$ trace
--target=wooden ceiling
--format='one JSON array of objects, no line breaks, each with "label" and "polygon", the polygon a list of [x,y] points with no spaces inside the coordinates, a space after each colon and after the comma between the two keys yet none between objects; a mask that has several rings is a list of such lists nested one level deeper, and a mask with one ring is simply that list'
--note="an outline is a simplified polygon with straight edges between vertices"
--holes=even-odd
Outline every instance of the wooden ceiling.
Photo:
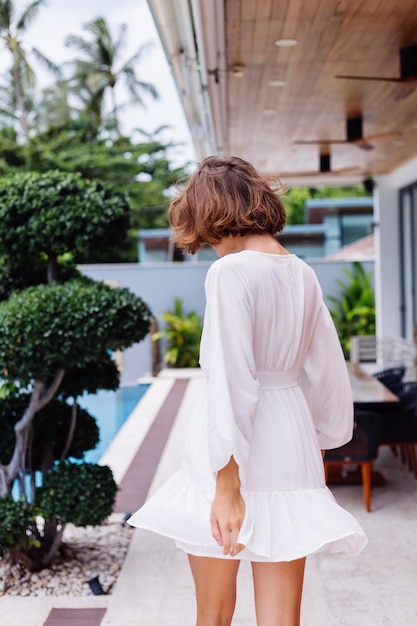
[{"label": "wooden ceiling", "polygon": [[[404,83],[336,79],[334,75],[351,75],[385,77],[400,77],[400,48],[417,44],[417,0],[224,0],[227,67],[219,69],[218,81],[227,80],[227,140],[226,153],[240,156],[254,163],[260,170],[286,178],[303,171],[302,179],[310,184],[330,176],[308,177],[305,172],[318,172],[320,168],[320,153],[329,152],[331,169],[357,168],[359,178],[377,174],[385,174],[417,155],[417,81]],[[363,117],[363,135],[370,136],[395,131],[399,134],[370,142],[372,149],[364,150],[354,144],[323,144],[329,140],[344,140],[347,136],[347,118]],[[278,47],[273,43],[280,38],[295,38],[299,43],[292,47]],[[296,145],[300,141],[318,141],[317,145]],[[284,86],[271,86],[269,81],[284,81]],[[243,76],[236,75],[236,70],[241,64]]]}]

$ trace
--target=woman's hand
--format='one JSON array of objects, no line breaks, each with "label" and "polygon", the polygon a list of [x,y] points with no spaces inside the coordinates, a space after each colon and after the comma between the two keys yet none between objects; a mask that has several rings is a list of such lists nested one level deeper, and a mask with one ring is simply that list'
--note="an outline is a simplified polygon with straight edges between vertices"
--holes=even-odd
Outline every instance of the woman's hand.
[{"label": "woman's hand", "polygon": [[216,492],[212,505],[210,519],[212,530],[212,535],[219,545],[223,547],[223,551],[224,555],[236,556],[245,546],[237,542],[238,535],[243,523],[245,511],[245,504],[240,492],[240,483],[237,465],[232,456],[229,463],[217,473]]}]

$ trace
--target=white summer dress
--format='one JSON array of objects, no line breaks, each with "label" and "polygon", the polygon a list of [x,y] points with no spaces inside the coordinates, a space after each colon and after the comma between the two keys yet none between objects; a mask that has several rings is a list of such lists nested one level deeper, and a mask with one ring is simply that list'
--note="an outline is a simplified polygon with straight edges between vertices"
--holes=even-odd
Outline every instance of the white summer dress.
[{"label": "white summer dress", "polygon": [[352,439],[353,405],[346,365],[332,319],[322,299],[321,290],[313,270],[294,254],[278,255],[252,251],[243,251],[218,259],[208,270],[206,281],[206,307],[200,353],[200,363],[207,383],[190,417],[181,467],[129,520],[129,524],[173,538],[179,547],[190,554],[228,559],[212,537],[209,519],[211,504],[215,491],[216,472],[226,465],[232,454],[239,466],[242,493],[245,503],[245,516],[238,541],[247,547],[235,558],[256,561],[289,561],[321,551],[358,554],[367,543],[365,533],[352,515],[338,505],[325,483],[321,450],[340,446]]}]

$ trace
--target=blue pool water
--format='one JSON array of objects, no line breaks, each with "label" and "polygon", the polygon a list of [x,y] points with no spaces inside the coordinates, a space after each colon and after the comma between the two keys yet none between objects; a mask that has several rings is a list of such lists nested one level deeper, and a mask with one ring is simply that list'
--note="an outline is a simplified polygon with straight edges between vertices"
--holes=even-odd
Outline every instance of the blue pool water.
[{"label": "blue pool water", "polygon": [[136,406],[148,388],[149,384],[138,384],[140,385],[122,387],[115,391],[109,391],[101,390],[96,394],[84,396],[78,400],[79,405],[87,410],[91,415],[95,417],[99,428],[100,440],[97,447],[93,450],[87,452],[85,455],[85,461],[96,463],[103,454],[117,433],[120,428],[125,422]]}]

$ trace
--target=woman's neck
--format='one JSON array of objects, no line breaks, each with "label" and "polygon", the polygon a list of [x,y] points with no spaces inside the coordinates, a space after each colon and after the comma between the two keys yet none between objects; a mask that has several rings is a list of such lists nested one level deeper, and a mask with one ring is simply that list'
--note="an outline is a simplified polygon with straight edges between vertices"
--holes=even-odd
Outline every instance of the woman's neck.
[{"label": "woman's neck", "polygon": [[249,250],[273,254],[284,255],[290,254],[275,238],[272,234],[249,234],[242,237],[236,238],[236,250],[239,251]]}]

